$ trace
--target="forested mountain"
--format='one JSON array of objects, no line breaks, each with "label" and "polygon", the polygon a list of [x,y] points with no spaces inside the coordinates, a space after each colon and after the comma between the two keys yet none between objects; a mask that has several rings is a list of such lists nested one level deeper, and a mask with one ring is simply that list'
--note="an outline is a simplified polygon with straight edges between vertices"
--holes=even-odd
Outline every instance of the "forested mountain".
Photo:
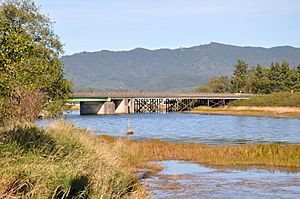
[{"label": "forested mountain", "polygon": [[300,48],[285,46],[269,48],[251,47],[241,47],[216,43],[208,44],[187,48],[150,50],[141,48],[137,48],[129,51],[110,51],[104,50],[97,52],[84,52],[62,57],[65,69],[66,77],[74,82],[74,90],[133,90],[156,91],[180,91],[192,89],[207,82],[212,76],[231,75],[237,59],[242,59],[250,65],[254,65],[258,64],[265,65],[270,65],[271,62],[280,62],[284,60],[288,61],[292,67],[300,64]]}]

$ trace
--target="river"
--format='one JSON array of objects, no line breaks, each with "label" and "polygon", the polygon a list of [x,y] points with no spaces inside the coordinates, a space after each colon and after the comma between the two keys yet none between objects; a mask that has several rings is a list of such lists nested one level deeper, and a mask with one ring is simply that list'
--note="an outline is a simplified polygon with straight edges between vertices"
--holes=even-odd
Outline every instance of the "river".
[{"label": "river", "polygon": [[[166,141],[195,142],[218,145],[223,144],[228,144],[263,143],[277,142],[288,143],[300,143],[300,118],[255,117],[241,116],[215,115],[187,114],[178,114],[174,113],[168,114],[142,114],[120,115],[93,115],[83,116],[79,115],[79,111],[72,111],[65,114],[68,121],[81,128],[86,128],[98,134],[106,134],[114,136],[126,136],[128,121],[130,121],[131,129],[135,132],[131,139],[160,139]],[[39,120],[38,125],[46,125],[52,120]]]},{"label": "river", "polygon": [[[97,134],[105,134],[115,136],[126,137],[128,121],[130,121],[131,129],[135,132],[130,139],[159,139],[167,141],[172,141],[204,143],[213,145],[280,142],[281,143],[295,143],[300,144],[300,118],[292,118],[258,117],[190,114],[151,114],[80,116],[78,111],[72,111],[65,114],[67,121],[81,128],[86,128]],[[300,173],[261,169],[256,168],[244,170],[215,168],[206,167],[198,164],[176,161],[155,162],[162,165],[164,169],[156,175],[149,178],[143,179],[141,181],[154,198],[300,198]],[[46,126],[53,120],[39,120],[37,125]]]},{"label": "river", "polygon": [[279,171],[280,170],[268,170],[259,168],[237,169],[230,169],[207,167],[202,166],[198,164],[179,161],[161,161],[163,162],[155,162],[165,168],[161,172],[150,178],[143,179],[142,183],[146,186],[147,190],[151,193],[153,198],[166,198],[171,199],[176,198],[180,198],[184,199],[189,198],[217,198],[221,199],[228,198],[234,198],[238,199],[242,198],[246,199],[269,198],[286,198],[295,199],[300,197],[300,173]]}]

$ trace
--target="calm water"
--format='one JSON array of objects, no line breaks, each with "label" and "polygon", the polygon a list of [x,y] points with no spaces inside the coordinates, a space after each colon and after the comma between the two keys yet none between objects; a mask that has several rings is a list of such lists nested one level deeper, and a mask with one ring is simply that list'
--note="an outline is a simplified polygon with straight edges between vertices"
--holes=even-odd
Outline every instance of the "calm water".
[{"label": "calm water", "polygon": [[[155,138],[168,141],[178,141],[193,142],[213,144],[237,144],[257,142],[275,142],[300,143],[300,119],[290,118],[257,117],[235,116],[206,115],[194,114],[145,114],[123,115],[80,116],[78,111],[66,113],[66,119],[78,127],[86,128],[98,134],[107,134],[115,136],[126,136],[128,120],[131,124],[131,129],[135,132],[131,139],[140,139]],[[256,169],[244,170],[209,168],[196,164],[177,161],[166,161],[158,163],[165,167],[158,175],[141,181],[153,195],[154,198],[266,198],[300,198],[300,173],[289,173],[277,171],[260,170]],[[37,123],[42,126],[48,125],[52,120],[39,120]]]},{"label": "calm water", "polygon": [[[176,141],[193,142],[213,144],[233,144],[259,142],[275,142],[300,143],[300,119],[294,118],[251,117],[243,116],[199,115],[201,114],[144,114],[122,115],[83,116],[80,116],[78,111],[74,111],[66,114],[67,120],[79,127],[88,129],[98,134],[106,134],[116,136],[126,136],[128,121],[129,120],[131,124],[131,129],[135,132],[131,139],[141,139],[154,138],[169,141]],[[39,120],[38,125],[45,125],[49,123],[49,120]]]},{"label": "calm water", "polygon": [[273,170],[253,169],[242,170],[230,169],[212,168],[206,167],[196,164],[178,161],[164,161],[162,162],[156,162],[164,167],[164,169],[156,175],[150,178],[143,179],[142,182],[146,187],[148,191],[152,194],[153,198],[221,198],[245,198],[249,199],[254,198],[300,198],[300,173],[291,173]]}]

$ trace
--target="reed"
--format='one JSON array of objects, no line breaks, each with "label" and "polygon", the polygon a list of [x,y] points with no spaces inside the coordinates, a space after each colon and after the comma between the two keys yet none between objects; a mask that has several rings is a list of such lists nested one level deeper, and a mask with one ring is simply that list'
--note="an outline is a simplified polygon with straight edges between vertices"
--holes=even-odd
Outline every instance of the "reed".
[{"label": "reed", "polygon": [[98,138],[87,131],[75,128],[71,125],[60,122],[52,125],[46,129],[37,128],[34,124],[21,124],[0,129],[0,198],[149,198],[142,186],[138,183],[138,179],[133,174],[133,170],[125,160],[125,159],[117,155],[116,148],[105,142],[101,142]]},{"label": "reed", "polygon": [[131,159],[132,163],[136,165],[142,165],[146,162],[151,161],[174,160],[181,160],[197,162],[209,166],[234,167],[274,167],[286,170],[300,170],[300,145],[292,144],[281,144],[277,143],[265,144],[228,145],[220,146],[214,146],[202,144],[190,143],[174,143],[157,140],[136,141],[132,140],[126,140],[115,138],[114,139],[105,137],[101,137],[100,139],[108,142],[115,147],[119,148],[120,151]]},{"label": "reed", "polygon": [[45,129],[39,128],[32,124],[20,124],[0,129],[0,198],[146,198],[150,197],[139,183],[135,172],[147,168],[155,172],[163,168],[154,164],[149,164],[149,161],[172,160],[183,160],[196,162],[210,166],[235,167],[250,167],[255,166],[274,167],[289,170],[300,170],[300,145],[292,144],[282,144],[278,143],[216,146],[192,143],[174,143],[157,140],[149,140],[139,141],[123,139],[109,136],[97,136],[86,130],[79,129],[62,122],[58,122]]}]

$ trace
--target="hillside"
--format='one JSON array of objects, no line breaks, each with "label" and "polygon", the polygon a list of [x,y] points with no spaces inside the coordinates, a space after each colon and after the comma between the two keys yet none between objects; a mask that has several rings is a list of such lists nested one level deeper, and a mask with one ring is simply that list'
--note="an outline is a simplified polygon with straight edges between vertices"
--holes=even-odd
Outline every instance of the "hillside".
[{"label": "hillside", "polygon": [[235,63],[238,58],[242,59],[250,65],[255,65],[258,63],[264,65],[269,64],[273,62],[287,60],[292,67],[300,64],[300,48],[285,46],[269,48],[251,47],[241,47],[216,43],[208,44],[188,48],[148,50],[149,49],[138,48],[128,51],[110,51],[104,50],[97,52],[84,52],[60,58],[64,64],[66,77],[74,82],[74,90],[133,90],[156,91],[179,91],[188,90],[205,83],[213,76],[226,75],[231,75]]}]

